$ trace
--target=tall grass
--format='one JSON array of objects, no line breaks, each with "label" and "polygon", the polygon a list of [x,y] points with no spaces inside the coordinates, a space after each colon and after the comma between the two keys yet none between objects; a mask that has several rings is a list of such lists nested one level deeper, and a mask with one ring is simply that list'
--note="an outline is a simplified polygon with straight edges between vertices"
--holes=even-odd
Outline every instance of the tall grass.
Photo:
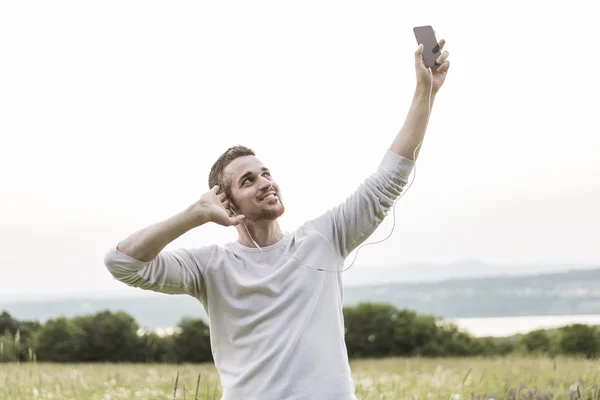
[{"label": "tall grass", "polygon": [[[428,359],[408,358],[394,358],[378,360],[357,360],[351,362],[358,398],[362,400],[431,399],[537,399],[573,399],[600,400],[600,362],[593,360],[530,358],[511,357],[507,358]],[[0,400],[49,399],[90,400],[159,399],[220,400],[221,389],[217,373],[213,365],[125,364],[47,364],[39,363],[0,364]]]}]

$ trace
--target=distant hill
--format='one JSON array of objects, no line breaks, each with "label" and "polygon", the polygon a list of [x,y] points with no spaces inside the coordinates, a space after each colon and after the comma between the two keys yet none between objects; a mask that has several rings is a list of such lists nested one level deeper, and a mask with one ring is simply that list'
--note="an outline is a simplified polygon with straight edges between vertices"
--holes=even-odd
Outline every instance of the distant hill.
[{"label": "distant hill", "polygon": [[[405,308],[446,318],[563,315],[600,314],[600,268],[538,275],[503,277],[489,277],[473,279],[455,279],[436,282],[379,284],[366,286],[346,286],[343,304],[352,305],[365,301],[391,304],[400,308]],[[206,314],[198,301],[188,296],[173,296],[139,290],[139,296],[103,298],[99,296],[24,302],[0,302],[0,310],[5,310],[18,319],[43,321],[60,316],[72,316],[92,313],[102,310],[122,310],[133,316],[144,328],[165,328],[174,326],[185,316],[206,319]]]},{"label": "distant hill", "polygon": [[600,265],[589,264],[531,263],[497,264],[489,263],[474,259],[466,259],[449,263],[418,263],[371,267],[369,266],[354,267],[344,272],[344,282],[351,285],[374,285],[394,283],[423,283],[454,279],[470,279],[503,277],[532,276],[547,274],[562,273],[575,270],[591,270],[600,268]]},{"label": "distant hill", "polygon": [[409,308],[421,313],[428,313],[447,318],[562,315],[600,314],[600,269],[576,270],[567,272],[526,276],[447,280],[438,282],[403,284],[396,284],[356,287],[346,291],[344,302],[348,304],[355,304],[361,301],[383,302],[390,303],[396,306]]}]

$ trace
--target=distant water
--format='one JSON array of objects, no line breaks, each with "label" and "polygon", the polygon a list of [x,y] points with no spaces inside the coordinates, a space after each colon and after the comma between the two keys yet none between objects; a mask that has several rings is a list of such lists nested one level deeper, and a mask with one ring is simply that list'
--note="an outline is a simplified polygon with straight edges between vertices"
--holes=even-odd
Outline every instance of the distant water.
[{"label": "distant water", "polygon": [[572,324],[579,323],[591,325],[600,325],[600,315],[558,315],[556,316],[532,316],[510,317],[469,318],[448,319],[448,321],[453,322],[463,330],[468,332],[477,337],[490,336],[503,337],[521,333],[527,333],[536,329],[550,329]]},{"label": "distant water", "polygon": [[[600,315],[558,315],[556,316],[533,316],[511,317],[468,318],[450,319],[444,319],[446,321],[455,323],[462,330],[466,331],[477,337],[503,337],[531,332],[536,329],[550,329],[557,328],[571,324],[579,323],[591,325],[600,325]],[[166,335],[170,335],[174,332],[174,328],[166,328],[162,329],[151,329],[161,336]],[[141,329],[137,332],[141,334],[145,331]]]}]

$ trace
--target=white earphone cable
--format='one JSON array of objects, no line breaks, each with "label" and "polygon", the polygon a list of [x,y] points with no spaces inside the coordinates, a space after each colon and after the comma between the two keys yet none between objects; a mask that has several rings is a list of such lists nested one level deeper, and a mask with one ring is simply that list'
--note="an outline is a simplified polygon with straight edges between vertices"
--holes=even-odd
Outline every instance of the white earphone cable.
[{"label": "white earphone cable", "polygon": [[[307,268],[318,271],[339,273],[347,271],[355,263],[358,253],[362,247],[383,242],[390,238],[395,228],[396,221],[395,212],[395,207],[398,200],[408,191],[415,179],[416,173],[416,152],[423,142],[422,140],[415,148],[413,155],[413,160],[415,160],[413,171],[413,179],[405,190],[401,193],[392,206],[393,220],[392,230],[387,237],[381,240],[361,245],[356,250],[354,258],[352,262],[348,267],[341,270],[330,270],[322,268],[317,268],[311,267],[302,262],[295,254],[293,255],[301,264]],[[428,116],[426,122],[426,130],[431,113],[431,103],[433,84],[433,77],[431,68],[428,68],[430,75],[430,83],[431,81],[429,96],[428,107]],[[242,222],[248,235],[255,246],[262,251],[262,249],[256,242],[250,233],[244,221]],[[284,234],[283,236],[291,242],[295,246],[294,240],[289,238]],[[231,211],[235,214],[235,211]]]}]

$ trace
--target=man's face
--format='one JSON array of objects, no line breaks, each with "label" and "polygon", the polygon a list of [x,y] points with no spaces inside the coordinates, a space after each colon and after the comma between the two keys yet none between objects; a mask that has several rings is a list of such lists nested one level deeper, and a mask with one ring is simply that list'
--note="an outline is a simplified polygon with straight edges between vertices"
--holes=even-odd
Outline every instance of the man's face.
[{"label": "man's face", "polygon": [[274,220],[282,215],[285,209],[281,199],[279,187],[276,182],[272,179],[270,172],[255,156],[243,156],[237,158],[230,163],[224,170],[225,179],[229,179],[231,198],[228,199],[233,203],[236,213],[245,215],[246,219],[251,221],[266,220]]}]

